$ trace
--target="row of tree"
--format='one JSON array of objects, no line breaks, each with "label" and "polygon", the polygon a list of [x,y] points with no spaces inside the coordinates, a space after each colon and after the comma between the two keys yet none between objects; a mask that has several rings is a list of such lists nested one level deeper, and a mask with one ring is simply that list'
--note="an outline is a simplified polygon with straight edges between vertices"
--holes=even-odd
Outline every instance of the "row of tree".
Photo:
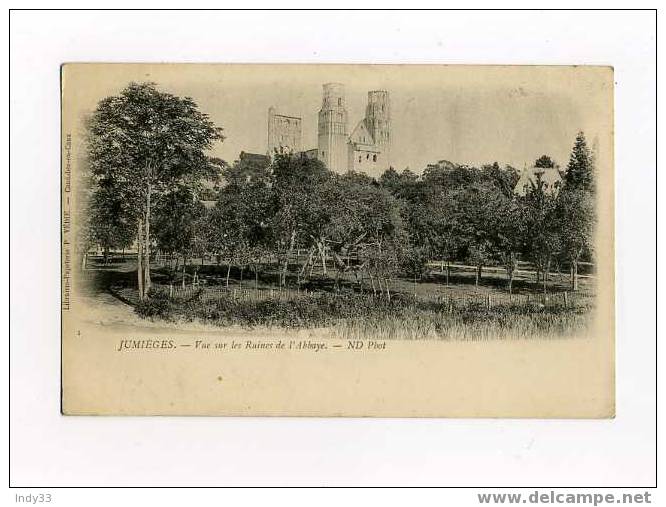
[{"label": "row of tree", "polygon": [[[448,266],[451,261],[464,261],[477,266],[477,283],[484,265],[502,265],[506,270],[510,292],[519,258],[532,261],[545,285],[553,265],[570,267],[575,290],[579,260],[591,257],[594,222],[594,162],[581,132],[576,139],[561,187],[551,189],[537,176],[523,196],[513,192],[519,177],[517,170],[493,164],[477,168],[453,165],[428,167],[421,175],[389,169],[378,179],[351,172],[340,176],[328,170],[320,161],[295,155],[276,155],[269,165],[250,158],[230,165],[205,155],[215,142],[223,140],[222,131],[189,100],[158,91],[153,84],[132,84],[119,95],[102,100],[89,121],[89,158],[92,192],[88,200],[88,244],[100,244],[107,250],[136,245],[139,294],[145,298],[150,288],[151,252],[160,252],[172,260],[211,257],[227,263],[227,281],[232,264],[242,269],[251,265],[255,274],[266,265],[278,266],[278,283],[284,284],[295,250],[307,252],[296,276],[304,280],[317,262],[325,273],[334,265],[335,282],[345,272],[369,277],[374,291],[388,287],[386,280],[397,275],[420,276],[428,260],[439,259]],[[206,181],[220,182],[214,207],[203,206],[202,196],[211,194],[211,185],[203,186]],[[535,165],[552,168],[552,161],[544,155]]]}]

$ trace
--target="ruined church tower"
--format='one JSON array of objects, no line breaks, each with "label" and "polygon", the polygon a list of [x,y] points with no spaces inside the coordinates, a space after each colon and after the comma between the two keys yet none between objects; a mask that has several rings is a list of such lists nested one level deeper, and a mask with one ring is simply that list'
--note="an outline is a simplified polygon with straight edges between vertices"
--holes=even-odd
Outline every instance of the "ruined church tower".
[{"label": "ruined church tower", "polygon": [[390,164],[391,132],[390,102],[388,92],[384,90],[368,91],[368,102],[366,107],[365,124],[374,141],[375,146],[381,151],[384,166],[388,168]]},{"label": "ruined church tower", "polygon": [[347,143],[348,139],[347,122],[347,113],[345,105],[344,85],[337,83],[328,83],[323,85],[323,99],[318,118],[318,158],[331,170],[338,173],[343,173],[347,171]]}]

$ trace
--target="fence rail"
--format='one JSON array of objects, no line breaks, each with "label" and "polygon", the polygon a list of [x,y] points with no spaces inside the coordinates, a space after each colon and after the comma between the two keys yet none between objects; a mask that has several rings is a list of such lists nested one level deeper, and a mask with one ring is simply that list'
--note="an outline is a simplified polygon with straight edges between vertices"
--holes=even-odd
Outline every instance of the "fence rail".
[{"label": "fence rail", "polygon": [[307,290],[297,290],[288,288],[276,289],[265,289],[215,288],[207,288],[202,289],[200,297],[202,301],[213,301],[224,298],[230,298],[237,301],[258,301],[275,300],[282,301],[314,297],[315,293]]},{"label": "fence rail", "polygon": [[[522,293],[512,294],[499,292],[472,294],[415,294],[396,292],[391,294],[392,298],[399,298],[440,305],[449,310],[460,307],[474,306],[488,308],[515,306],[544,307],[557,307],[572,308],[590,302],[591,294],[585,291],[573,292],[566,292],[548,293]],[[183,287],[179,285],[153,284],[152,289],[156,292],[166,295],[174,301],[188,301],[194,299],[203,302],[212,302],[225,299],[229,300],[254,302],[269,301],[289,301],[321,297],[325,294],[329,297],[345,297],[345,293],[314,291],[303,289],[284,288],[278,289],[265,288],[261,289],[249,288],[199,286],[193,285]],[[112,287],[112,294],[134,305],[138,300],[136,284],[126,283]],[[367,296],[379,299],[388,299],[384,292],[362,292]]]},{"label": "fence rail", "polygon": [[566,292],[514,294],[495,292],[497,293],[475,294],[445,294],[439,295],[417,296],[418,299],[441,304],[448,306],[472,305],[483,306],[489,309],[494,307],[503,306],[537,306],[548,307],[559,306],[567,308],[577,306],[588,301],[591,295],[585,293],[575,293],[564,291]]}]

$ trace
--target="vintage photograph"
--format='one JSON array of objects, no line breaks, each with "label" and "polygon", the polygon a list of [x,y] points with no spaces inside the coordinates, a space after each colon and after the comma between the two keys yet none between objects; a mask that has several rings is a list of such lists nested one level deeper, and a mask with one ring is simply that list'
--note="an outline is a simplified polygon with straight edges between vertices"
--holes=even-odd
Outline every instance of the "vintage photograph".
[{"label": "vintage photograph", "polygon": [[[134,331],[166,333],[170,330],[242,338],[242,349],[306,349],[316,351],[357,348],[384,350],[393,342],[525,342],[599,340],[612,345],[612,143],[612,69],[603,67],[517,67],[342,65],[179,65],[69,64],[62,67],[63,105],[63,313],[121,335],[109,348],[116,353],[158,349],[232,347],[200,340],[182,344],[172,338],[138,338]],[[251,340],[255,336],[280,338],[280,342]],[[64,333],[80,332],[65,319]],[[600,361],[612,363],[609,345]],[[600,337],[599,320],[607,321]]]},{"label": "vintage photograph", "polygon": [[657,19],[655,9],[454,9],[346,6],[331,8],[200,8],[19,10],[10,11],[9,148],[9,484],[16,503],[76,503],[78,492],[91,492],[81,505],[119,504],[117,495],[100,496],[98,489],[128,490],[132,505],[204,503],[212,494],[217,504],[312,505],[312,488],[332,488],[322,505],[359,502],[358,488],[391,489],[387,503],[462,507],[469,504],[654,503],[657,369],[656,135]]}]

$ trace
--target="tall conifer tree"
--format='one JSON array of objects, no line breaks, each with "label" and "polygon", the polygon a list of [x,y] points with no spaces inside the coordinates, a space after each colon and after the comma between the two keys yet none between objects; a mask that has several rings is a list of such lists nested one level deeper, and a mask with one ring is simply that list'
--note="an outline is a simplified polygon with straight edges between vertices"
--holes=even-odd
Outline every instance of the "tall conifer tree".
[{"label": "tall conifer tree", "polygon": [[566,171],[565,176],[566,185],[571,189],[590,191],[594,190],[593,158],[588,146],[583,132],[581,131],[577,135]]}]

